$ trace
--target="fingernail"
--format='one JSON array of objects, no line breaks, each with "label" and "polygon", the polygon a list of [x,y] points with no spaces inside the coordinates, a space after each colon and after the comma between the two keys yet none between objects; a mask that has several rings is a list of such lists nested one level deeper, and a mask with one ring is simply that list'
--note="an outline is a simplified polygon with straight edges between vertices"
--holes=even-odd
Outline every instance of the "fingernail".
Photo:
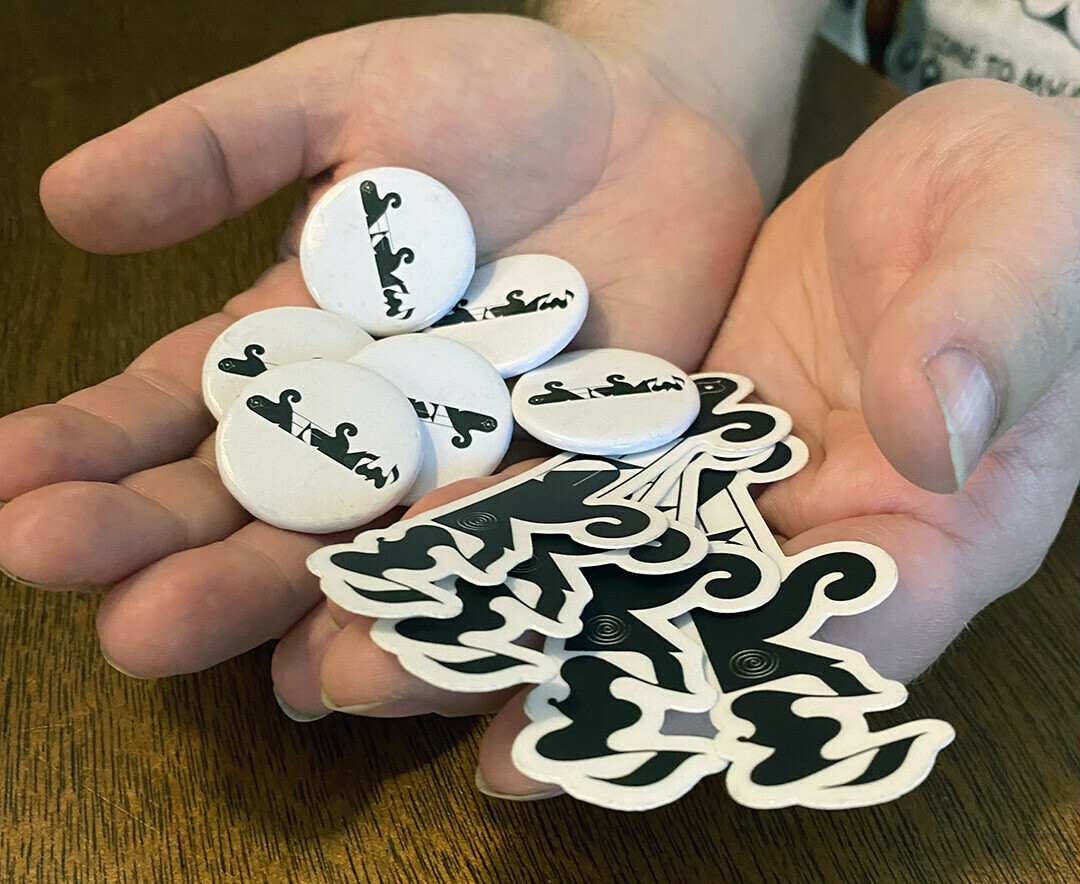
[{"label": "fingernail", "polygon": [[329,710],[346,714],[359,715],[366,715],[385,707],[395,698],[390,698],[363,704],[345,705],[339,705],[329,698],[324,689],[321,693],[321,701]]},{"label": "fingernail", "polygon": [[0,574],[19,584],[34,589],[61,592],[75,592],[92,593],[100,591],[102,587],[94,584],[86,583],[62,584],[32,582],[13,573],[0,565]]},{"label": "fingernail", "polygon": [[285,701],[275,686],[272,688],[274,696],[280,708],[285,715],[292,720],[299,723],[307,723],[319,720],[329,715],[331,710],[327,709],[323,711],[315,713],[305,713],[297,710]]},{"label": "fingernail", "polygon": [[995,426],[997,415],[997,400],[991,379],[983,363],[970,351],[960,348],[950,348],[939,353],[925,364],[926,374],[936,393],[948,433],[950,453],[957,490],[961,489],[987,448]]},{"label": "fingernail", "polygon": [[481,769],[477,767],[475,775],[475,783],[478,791],[487,796],[493,798],[520,803],[537,801],[552,798],[564,794],[563,790],[556,785],[542,791],[525,794],[512,794],[499,792],[491,788],[487,783],[482,774]]},{"label": "fingernail", "polygon": [[128,677],[138,680],[153,680],[153,677],[137,675],[124,669],[115,662],[106,652],[102,646],[100,652],[105,661],[114,669],[118,672]]},{"label": "fingernail", "polygon": [[34,589],[49,589],[52,587],[42,584],[34,583],[26,580],[11,572],[1,565],[0,566],[0,574],[15,582]]}]

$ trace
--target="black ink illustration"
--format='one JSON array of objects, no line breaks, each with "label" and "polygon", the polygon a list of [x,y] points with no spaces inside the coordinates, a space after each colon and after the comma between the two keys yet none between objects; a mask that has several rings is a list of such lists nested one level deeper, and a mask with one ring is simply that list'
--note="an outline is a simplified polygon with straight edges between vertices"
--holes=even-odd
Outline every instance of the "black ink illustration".
[{"label": "black ink illustration", "polygon": [[[779,592],[767,603],[750,611],[720,614],[697,610],[692,616],[720,688],[726,693],[797,674],[814,675],[839,696],[857,696],[872,692],[844,665],[844,659],[779,642],[775,638],[788,632],[806,616],[818,591],[828,600],[850,602],[874,588],[877,572],[873,562],[856,552],[832,551],[811,558],[799,565],[782,583]],[[750,663],[753,658],[769,663]]]},{"label": "black ink illustration", "polygon": [[255,377],[267,370],[267,365],[261,358],[266,352],[265,347],[257,343],[252,343],[244,348],[244,359],[229,357],[219,360],[218,367],[222,372],[248,377]]},{"label": "black ink illustration", "polygon": [[396,249],[393,245],[387,213],[390,208],[399,208],[402,204],[402,197],[397,192],[388,192],[385,197],[380,196],[375,182],[365,179],[359,186],[365,213],[369,237],[386,305],[386,317],[407,320],[414,311],[413,307],[404,308],[404,296],[409,293],[407,285],[394,273],[402,263],[411,264],[415,257],[414,251],[407,247]]},{"label": "black ink illustration", "polygon": [[374,243],[373,249],[381,285],[386,289],[392,289],[396,288],[403,292],[407,291],[403,282],[393,274],[402,263],[411,264],[415,257],[414,251],[406,247],[393,252],[388,236],[383,236]]},{"label": "black ink illustration", "polygon": [[396,465],[392,466],[388,472],[384,472],[381,468],[364,464],[359,464],[354,471],[357,475],[372,481],[376,488],[382,489],[388,482],[392,484],[400,479],[400,471]]},{"label": "black ink illustration", "polygon": [[468,300],[462,299],[450,311],[431,326],[432,328],[449,326],[458,324],[476,322],[477,318],[473,314],[468,308]]},{"label": "black ink illustration", "polygon": [[498,426],[497,419],[489,415],[433,402],[429,403],[409,398],[419,420],[454,430],[456,434],[451,441],[456,448],[463,449],[469,447],[473,441],[472,434],[476,432],[485,433],[493,432]]},{"label": "black ink illustration", "polygon": [[653,391],[652,384],[656,383],[656,378],[648,378],[636,384],[627,383],[623,374],[612,374],[607,376],[607,386],[600,386],[589,388],[590,396],[616,396],[646,393]]},{"label": "black ink illustration", "polygon": [[383,293],[387,306],[386,316],[393,318],[408,319],[415,309],[411,307],[406,310],[401,310],[403,303],[402,299],[397,296],[399,294],[393,289],[385,289]]},{"label": "black ink illustration", "polygon": [[462,300],[445,316],[435,323],[433,327],[441,327],[470,322],[521,315],[547,310],[566,309],[576,296],[568,288],[562,297],[553,297],[550,291],[527,301],[523,300],[524,290],[515,288],[507,293],[502,303],[483,307],[469,307],[467,300]]},{"label": "black ink illustration", "polygon": [[[396,653],[408,670],[438,684],[444,683],[458,690],[494,690],[556,674],[557,664],[540,653],[516,642],[528,630],[544,635],[571,636],[581,629],[581,608],[592,603],[590,582],[568,579],[568,570],[577,573],[570,560],[596,555],[595,549],[558,534],[535,536],[532,556],[510,570],[503,584],[483,587],[460,578],[453,581],[454,591],[462,609],[452,617],[416,617],[393,621],[392,628],[383,628],[381,646]],[[653,633],[643,624],[636,625],[640,635],[629,636],[626,625],[632,618],[633,600],[627,600],[616,577],[607,587],[616,598],[589,608],[583,632],[597,646],[625,650],[634,648]],[[631,568],[665,565],[686,558],[689,538],[682,528],[674,526],[654,542],[633,549],[647,554],[632,557]],[[701,580],[696,570],[682,588],[666,594],[654,580],[645,604],[657,605],[668,602]],[[659,655],[678,649],[666,642]],[[681,691],[684,680],[669,677]],[[615,603],[615,614],[603,606]],[[473,653],[465,657],[461,652],[464,648]]]},{"label": "black ink illustration", "polygon": [[[350,451],[349,439],[358,433],[355,423],[340,422],[333,434],[294,410],[292,406],[302,400],[301,394],[296,389],[286,389],[280,394],[277,402],[261,395],[255,395],[248,398],[246,402],[248,409],[284,430],[291,436],[302,442],[306,441],[312,447],[357,475],[370,481],[379,489],[400,479],[400,470],[395,464],[387,471],[363,462],[377,460],[379,455],[364,450]],[[301,429],[294,429],[299,424]]]},{"label": "black ink illustration", "polygon": [[256,395],[249,397],[246,404],[249,409],[260,416],[282,428],[287,432],[292,433],[293,415],[292,405],[302,400],[301,394],[296,389],[286,389],[280,394],[277,403],[261,395]]},{"label": "black ink illustration", "polygon": [[[569,720],[566,726],[542,736],[536,743],[535,752],[552,761],[568,762],[604,759],[621,753],[611,748],[608,742],[611,736],[638,723],[643,715],[641,707],[632,701],[617,698],[612,689],[613,682],[628,677],[626,672],[609,661],[593,656],[574,656],[563,663],[559,675],[571,690],[566,700],[549,700],[551,704]],[[698,753],[660,749],[648,753],[638,750],[633,754],[649,756],[632,771],[619,777],[595,777],[605,782],[628,788],[642,788],[660,783],[693,758]],[[663,743],[663,736],[658,734],[657,743]]]},{"label": "black ink illustration", "polygon": [[647,378],[636,383],[628,382],[623,374],[616,373],[606,376],[606,385],[587,386],[576,388],[565,388],[564,382],[556,380],[545,382],[544,387],[549,393],[532,395],[528,401],[532,406],[574,400],[655,393],[671,390],[683,390],[684,382],[679,378],[674,376],[669,380],[660,381],[657,377]]},{"label": "black ink illustration", "polygon": [[396,621],[383,634],[390,634],[379,644],[399,655],[408,669],[430,681],[451,684],[459,691],[489,691],[552,675],[556,667],[540,652],[513,642],[520,633],[498,607],[499,603],[514,605],[514,594],[507,585],[481,586],[459,578],[454,583],[454,592],[462,604],[462,613],[450,618],[417,617]]},{"label": "black ink illustration", "polygon": [[[485,309],[482,318],[490,317],[495,318],[522,314],[537,309],[524,303],[522,299],[524,292],[520,289],[516,289],[507,293],[506,300],[503,304]],[[539,296],[533,303],[539,302],[544,296]]]},{"label": "black ink illustration", "polygon": [[842,734],[844,727],[841,721],[826,715],[810,717],[794,713],[791,705],[805,696],[794,692],[766,690],[750,692],[735,699],[730,710],[737,717],[753,723],[755,731],[750,739],[754,745],[772,750],[768,757],[754,765],[749,774],[750,782],[759,787],[784,786],[804,780],[829,768],[844,768],[854,758],[861,755],[867,758],[867,764],[860,773],[840,782],[831,784],[830,788],[864,786],[893,775],[905,765],[919,734],[912,734],[910,727],[897,728],[902,732],[896,739],[874,745],[860,746],[851,754],[842,758],[828,757],[823,750],[828,743]]},{"label": "black ink illustration", "polygon": [[366,222],[369,230],[377,225],[389,207],[398,208],[401,204],[401,196],[395,192],[390,192],[384,197],[380,197],[375,182],[368,180],[363,180],[359,186],[366,217]]},{"label": "black ink illustration", "polygon": [[530,397],[528,402],[533,405],[537,405],[583,399],[584,397],[568,389],[564,389],[564,385],[562,381],[554,380],[545,382],[544,387],[548,392],[545,394],[537,394]]},{"label": "black ink illustration", "polygon": [[1069,0],[1058,0],[1054,7],[1048,7],[1046,3],[1032,4],[1030,0],[1023,0],[1022,5],[1025,15],[1037,21],[1041,21],[1065,35],[1075,46],[1080,46],[1080,23],[1074,9],[1072,15],[1068,14]]},{"label": "black ink illustration", "polygon": [[581,615],[584,623],[624,624],[623,628],[585,630],[564,644],[567,651],[580,652],[614,650],[635,652],[648,658],[656,675],[657,684],[670,690],[688,691],[682,661],[677,654],[680,649],[668,638],[649,626],[637,613],[669,605],[700,586],[709,597],[727,601],[746,596],[758,589],[762,579],[761,569],[753,560],[735,552],[710,552],[701,562],[676,574],[663,575],[630,573],[614,564],[582,569],[592,591],[592,598]]},{"label": "black ink illustration", "polygon": [[[390,529],[397,537],[379,537],[374,552],[350,548],[329,552],[328,565],[335,569],[334,576],[352,592],[386,612],[372,611],[373,616],[411,616],[410,606],[444,594],[426,578],[408,577],[407,572],[422,576],[435,566],[437,558],[450,563],[434,580],[449,576],[477,579],[469,575],[487,574],[499,564],[508,569],[536,554],[539,562],[546,562],[545,545],[553,535],[562,535],[567,543],[596,543],[593,549],[617,546],[621,539],[660,534],[666,522],[659,513],[652,514],[626,502],[592,502],[591,498],[615,479],[617,471],[609,468],[592,470],[552,469],[441,513],[432,518],[410,520]],[[558,610],[565,595],[564,582],[546,589],[545,615]],[[468,534],[479,547],[459,547],[457,537]],[[388,577],[389,572],[400,572],[400,580]]]},{"label": "black ink illustration", "polygon": [[313,425],[307,428],[310,444],[326,455],[350,469],[354,469],[362,460],[372,460],[378,458],[375,454],[362,450],[354,452],[349,451],[350,446],[349,439],[357,434],[358,430],[354,424],[343,422],[337,426],[335,434],[331,436]]}]

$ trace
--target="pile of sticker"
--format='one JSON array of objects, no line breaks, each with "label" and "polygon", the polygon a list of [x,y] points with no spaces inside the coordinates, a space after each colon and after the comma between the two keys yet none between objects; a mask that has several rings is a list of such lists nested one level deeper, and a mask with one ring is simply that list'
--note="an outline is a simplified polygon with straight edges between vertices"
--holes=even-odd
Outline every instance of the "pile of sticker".
[{"label": "pile of sticker", "polygon": [[[447,482],[493,471],[508,446],[513,422],[565,453],[482,492],[316,552],[307,561],[330,600],[374,620],[371,637],[420,679],[446,690],[480,693],[533,684],[525,705],[530,722],[513,743],[513,762],[525,775],[598,805],[631,811],[656,807],[684,795],[701,777],[726,770],[729,794],[750,807],[856,807],[890,800],[919,785],[954,732],[945,722],[920,719],[872,731],[866,715],[902,705],[907,690],[875,673],[860,653],[812,638],[827,617],[865,612],[892,592],[898,573],[887,553],[866,543],[832,543],[786,557],[754,505],[751,487],[787,478],[807,462],[807,448],[790,433],[791,419],[780,409],[745,401],[752,384],[736,374],[687,374],[657,357],[616,349],[559,354],[584,320],[587,292],[579,273],[556,257],[533,255],[506,258],[475,270],[471,226],[458,201],[440,184],[409,169],[375,169],[342,181],[316,204],[300,242],[304,279],[323,310],[284,307],[255,314],[232,325],[211,349],[203,376],[207,402],[221,418],[217,452],[225,484],[256,516],[290,529],[323,532],[352,527]],[[510,397],[502,379],[522,373]]]}]

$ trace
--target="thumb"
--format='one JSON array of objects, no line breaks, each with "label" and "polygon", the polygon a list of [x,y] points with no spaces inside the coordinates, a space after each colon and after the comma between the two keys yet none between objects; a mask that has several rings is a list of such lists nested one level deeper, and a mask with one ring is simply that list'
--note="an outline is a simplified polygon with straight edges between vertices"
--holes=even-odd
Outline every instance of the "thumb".
[{"label": "thumb", "polygon": [[868,302],[878,301],[873,320],[865,316],[866,347],[861,395],[866,423],[883,453],[903,476],[929,490],[945,493],[960,489],[995,441],[1023,420],[1041,398],[1075,385],[1080,337],[1080,224],[1075,183],[1080,179],[1080,141],[1073,116],[1046,101],[1039,109],[1037,139],[996,139],[992,130],[966,142],[962,155],[943,158],[954,165],[947,190],[934,194],[928,180],[926,200],[938,202],[938,224],[928,223],[922,260],[891,294],[870,292]]},{"label": "thumb", "polygon": [[960,488],[988,450],[1068,373],[1080,343],[1080,316],[1076,268],[1061,260],[1039,268],[1018,252],[1019,243],[1007,244],[974,235],[969,246],[941,251],[905,283],[889,304],[870,343],[863,374],[862,401],[867,423],[883,453],[906,478],[931,491],[948,492]]}]

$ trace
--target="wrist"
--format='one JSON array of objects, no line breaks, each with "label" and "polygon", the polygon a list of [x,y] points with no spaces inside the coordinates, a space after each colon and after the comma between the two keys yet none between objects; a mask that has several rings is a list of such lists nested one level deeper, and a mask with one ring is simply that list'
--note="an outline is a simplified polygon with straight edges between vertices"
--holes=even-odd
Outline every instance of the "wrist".
[{"label": "wrist", "polygon": [[827,5],[826,0],[774,0],[768,3],[749,3],[738,0],[539,0],[538,12],[545,21],[608,54],[632,57],[644,64],[659,83],[678,100],[703,115],[739,141],[756,176],[767,206],[774,201],[786,167],[798,90],[809,45]]}]

